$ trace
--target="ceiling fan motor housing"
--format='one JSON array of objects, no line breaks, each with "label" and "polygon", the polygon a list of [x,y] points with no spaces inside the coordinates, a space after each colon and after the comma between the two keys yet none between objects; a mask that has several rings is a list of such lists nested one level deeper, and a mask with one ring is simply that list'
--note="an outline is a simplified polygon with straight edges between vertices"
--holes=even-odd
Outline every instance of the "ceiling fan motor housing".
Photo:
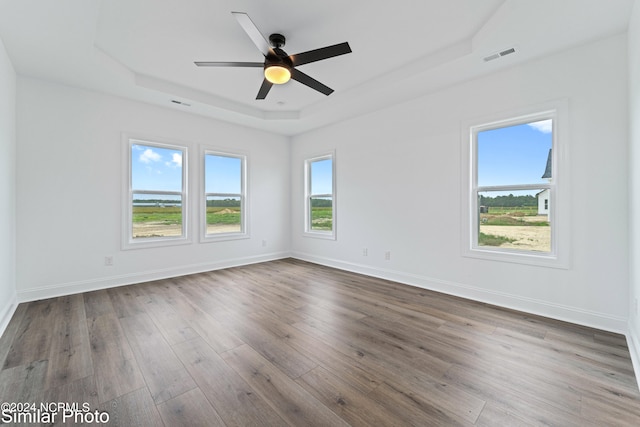
[{"label": "ceiling fan motor housing", "polygon": [[269,36],[269,41],[271,45],[275,48],[280,48],[284,46],[285,46],[286,40],[285,36],[281,34],[278,33],[274,33]]}]

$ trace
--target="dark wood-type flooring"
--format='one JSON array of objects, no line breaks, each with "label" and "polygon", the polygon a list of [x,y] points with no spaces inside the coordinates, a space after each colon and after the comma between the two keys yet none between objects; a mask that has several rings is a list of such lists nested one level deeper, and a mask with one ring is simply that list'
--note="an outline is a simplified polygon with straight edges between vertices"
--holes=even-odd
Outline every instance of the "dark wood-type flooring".
[{"label": "dark wood-type flooring", "polygon": [[591,426],[640,426],[640,398],[625,337],[295,260],[289,259],[20,304],[0,341],[0,402],[77,402],[110,414],[110,425],[133,426],[347,426],[451,426],[517,426],[524,425]]}]

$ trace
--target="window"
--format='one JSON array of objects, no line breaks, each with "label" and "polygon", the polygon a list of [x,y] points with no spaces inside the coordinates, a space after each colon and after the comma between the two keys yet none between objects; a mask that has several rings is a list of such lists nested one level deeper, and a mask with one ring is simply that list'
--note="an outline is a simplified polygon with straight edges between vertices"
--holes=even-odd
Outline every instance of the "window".
[{"label": "window", "polygon": [[241,155],[223,153],[204,150],[204,216],[203,226],[205,239],[219,240],[248,237],[246,230],[246,181],[245,177],[246,163],[246,157]]},{"label": "window", "polygon": [[185,242],[187,237],[186,219],[187,207],[186,164],[187,151],[185,147],[135,139],[128,139],[127,149],[128,171],[128,187],[125,220],[126,233],[123,247],[128,248],[143,246],[157,246]]},{"label": "window", "polygon": [[335,173],[334,156],[332,154],[322,156],[309,159],[305,162],[306,194],[305,201],[305,232],[309,235],[318,237],[335,238],[336,223],[335,188]]},{"label": "window", "polygon": [[467,176],[463,177],[469,184],[467,198],[463,203],[469,213],[465,222],[464,254],[476,257],[562,267],[566,266],[566,252],[568,242],[566,220],[566,204],[562,204],[561,174],[567,169],[566,156],[559,156],[558,116],[564,117],[563,108],[545,111],[468,127],[467,158]]}]

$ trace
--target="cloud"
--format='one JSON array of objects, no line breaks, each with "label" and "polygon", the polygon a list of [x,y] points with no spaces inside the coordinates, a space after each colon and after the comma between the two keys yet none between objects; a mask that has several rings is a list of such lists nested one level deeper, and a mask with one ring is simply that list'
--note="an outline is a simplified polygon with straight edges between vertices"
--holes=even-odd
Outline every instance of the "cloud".
[{"label": "cloud", "polygon": [[547,119],[547,120],[538,121],[538,122],[529,123],[528,126],[543,133],[551,133],[553,129],[553,123],[551,119]]},{"label": "cloud", "polygon": [[164,163],[169,167],[178,168],[182,166],[182,155],[178,153],[173,153],[171,161]]},{"label": "cloud", "polygon": [[161,160],[161,155],[152,150],[151,148],[148,148],[140,155],[139,160],[142,162],[146,164],[153,162],[156,162]]}]

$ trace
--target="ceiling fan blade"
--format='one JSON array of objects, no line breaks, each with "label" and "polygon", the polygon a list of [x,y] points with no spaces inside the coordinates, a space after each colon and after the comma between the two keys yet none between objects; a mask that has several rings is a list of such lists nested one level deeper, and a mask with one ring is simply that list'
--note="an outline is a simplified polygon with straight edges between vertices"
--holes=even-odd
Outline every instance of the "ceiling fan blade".
[{"label": "ceiling fan blade", "polygon": [[258,29],[250,18],[246,13],[242,12],[231,12],[244,30],[256,46],[265,57],[270,54],[273,55],[274,53],[269,43]]},{"label": "ceiling fan blade", "polygon": [[265,78],[262,84],[256,97],[256,101],[257,100],[265,99],[273,84],[270,82]]},{"label": "ceiling fan blade", "polygon": [[199,67],[203,66],[214,67],[264,67],[264,62],[221,62],[201,61],[197,61],[193,63]]},{"label": "ceiling fan blade", "polygon": [[351,53],[352,51],[347,41],[342,43],[317,49],[292,55],[290,57],[294,66],[297,66],[345,54]]},{"label": "ceiling fan blade", "polygon": [[330,88],[297,69],[293,68],[291,71],[291,78],[305,85],[322,93],[326,95],[330,95],[334,90]]}]

